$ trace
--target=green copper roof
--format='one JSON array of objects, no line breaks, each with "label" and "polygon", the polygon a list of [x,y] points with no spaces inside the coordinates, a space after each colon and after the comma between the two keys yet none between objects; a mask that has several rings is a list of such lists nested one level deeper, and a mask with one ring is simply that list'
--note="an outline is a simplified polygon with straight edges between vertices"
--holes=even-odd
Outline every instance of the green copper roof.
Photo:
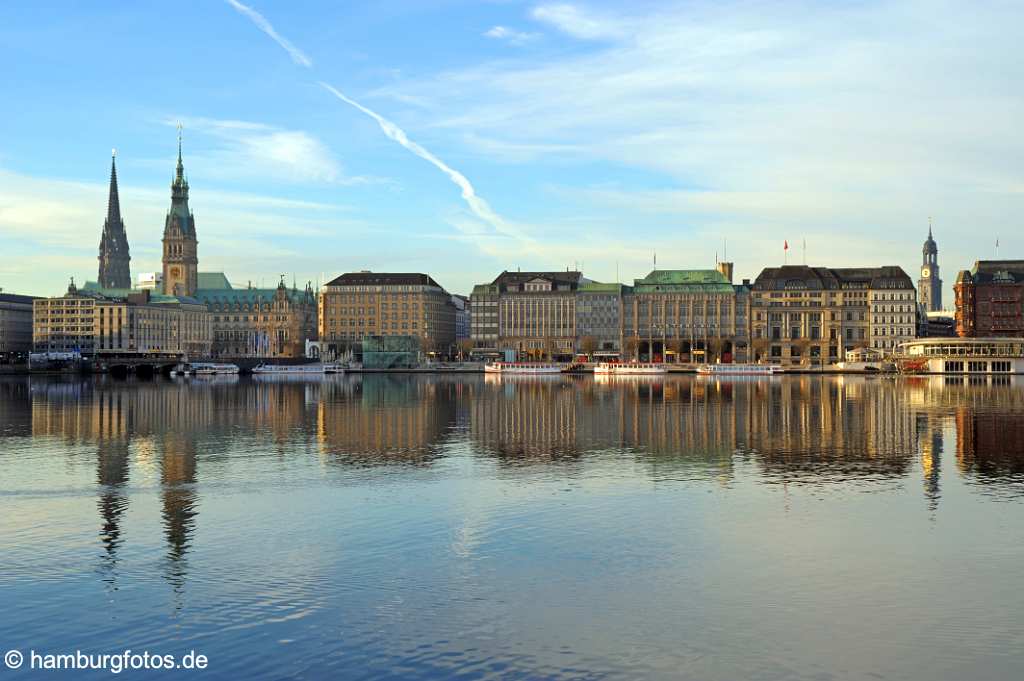
[{"label": "green copper roof", "polygon": [[732,285],[724,275],[716,270],[654,270],[645,277],[634,281],[636,293],[644,293],[660,291],[698,292],[711,292],[732,293],[734,290]]},{"label": "green copper roof", "polygon": [[[224,289],[220,288],[212,289],[201,288],[195,292],[194,297],[207,305],[216,304],[241,304],[268,303],[273,301],[277,293],[278,288],[266,288]],[[290,300],[297,303],[302,302],[306,293],[304,289],[286,288],[286,294]]]},{"label": "green copper roof", "polygon": [[223,272],[199,272],[197,275],[197,289],[233,289],[226,276]]},{"label": "green copper roof", "polygon": [[589,281],[579,285],[578,292],[581,293],[621,293],[625,287],[619,283],[605,283]]}]

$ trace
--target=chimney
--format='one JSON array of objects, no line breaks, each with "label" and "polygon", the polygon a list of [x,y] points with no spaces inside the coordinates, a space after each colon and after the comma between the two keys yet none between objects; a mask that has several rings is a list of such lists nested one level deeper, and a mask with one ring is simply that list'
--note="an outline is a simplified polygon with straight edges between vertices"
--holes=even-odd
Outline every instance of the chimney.
[{"label": "chimney", "polygon": [[724,275],[731,284],[733,280],[733,273],[734,263],[730,262],[718,262],[716,267],[717,271]]}]

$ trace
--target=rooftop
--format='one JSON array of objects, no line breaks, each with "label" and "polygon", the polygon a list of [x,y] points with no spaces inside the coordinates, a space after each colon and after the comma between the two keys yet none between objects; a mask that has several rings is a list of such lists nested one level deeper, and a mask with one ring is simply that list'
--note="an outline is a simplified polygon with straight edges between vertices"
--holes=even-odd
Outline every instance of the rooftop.
[{"label": "rooftop", "polygon": [[352,272],[343,274],[328,282],[326,286],[391,286],[395,285],[414,286],[429,286],[444,289],[427,274],[417,273],[378,273],[367,271],[360,272]]},{"label": "rooftop", "polygon": [[634,280],[634,290],[638,293],[669,291],[691,291],[733,293],[734,287],[726,276],[717,270],[711,270],[654,270],[643,278]]}]

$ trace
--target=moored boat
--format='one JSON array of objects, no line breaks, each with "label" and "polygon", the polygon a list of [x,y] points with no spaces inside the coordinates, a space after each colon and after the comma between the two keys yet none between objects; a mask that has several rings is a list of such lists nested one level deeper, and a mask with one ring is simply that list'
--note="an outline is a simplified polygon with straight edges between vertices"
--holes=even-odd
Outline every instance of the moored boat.
[{"label": "moored boat", "polygon": [[319,375],[326,373],[324,364],[271,364],[261,363],[252,369],[252,374],[263,375]]},{"label": "moored boat", "polygon": [[189,365],[188,373],[195,376],[204,375],[233,374],[239,374],[240,370],[237,365],[228,363],[193,363]]},{"label": "moored boat", "polygon": [[736,375],[759,376],[769,376],[782,373],[786,370],[782,366],[767,364],[758,364],[728,363],[726,364],[703,364],[697,367],[697,373],[703,375]]},{"label": "moored boat", "polygon": [[491,374],[511,374],[526,375],[557,374],[562,373],[565,368],[563,364],[551,363],[523,362],[494,362],[485,365],[484,372]]},{"label": "moored boat", "polygon": [[667,365],[659,363],[642,363],[638,362],[622,363],[607,363],[603,362],[597,364],[594,369],[595,375],[663,375],[668,373],[668,369]]}]

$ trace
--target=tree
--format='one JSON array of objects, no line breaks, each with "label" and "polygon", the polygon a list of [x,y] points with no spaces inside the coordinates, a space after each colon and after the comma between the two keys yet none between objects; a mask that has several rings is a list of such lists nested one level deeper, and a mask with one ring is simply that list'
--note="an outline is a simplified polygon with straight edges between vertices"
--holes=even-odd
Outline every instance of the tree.
[{"label": "tree", "polygon": [[752,341],[751,345],[753,353],[753,361],[758,362],[766,360],[770,344],[768,338],[757,338]]},{"label": "tree", "polygon": [[586,355],[588,358],[592,358],[593,353],[597,350],[598,342],[596,338],[588,335],[581,338],[579,346],[582,353]]},{"label": "tree", "polygon": [[553,338],[549,336],[544,338],[543,347],[543,354],[550,360],[554,360],[557,347]]},{"label": "tree", "polygon": [[667,342],[667,349],[670,350],[674,353],[677,362],[678,362],[683,349],[684,345],[683,341],[679,339],[674,339]]},{"label": "tree", "polygon": [[460,360],[464,360],[468,356],[469,356],[474,346],[473,341],[467,338],[468,339],[460,339],[457,344],[460,358]]}]

